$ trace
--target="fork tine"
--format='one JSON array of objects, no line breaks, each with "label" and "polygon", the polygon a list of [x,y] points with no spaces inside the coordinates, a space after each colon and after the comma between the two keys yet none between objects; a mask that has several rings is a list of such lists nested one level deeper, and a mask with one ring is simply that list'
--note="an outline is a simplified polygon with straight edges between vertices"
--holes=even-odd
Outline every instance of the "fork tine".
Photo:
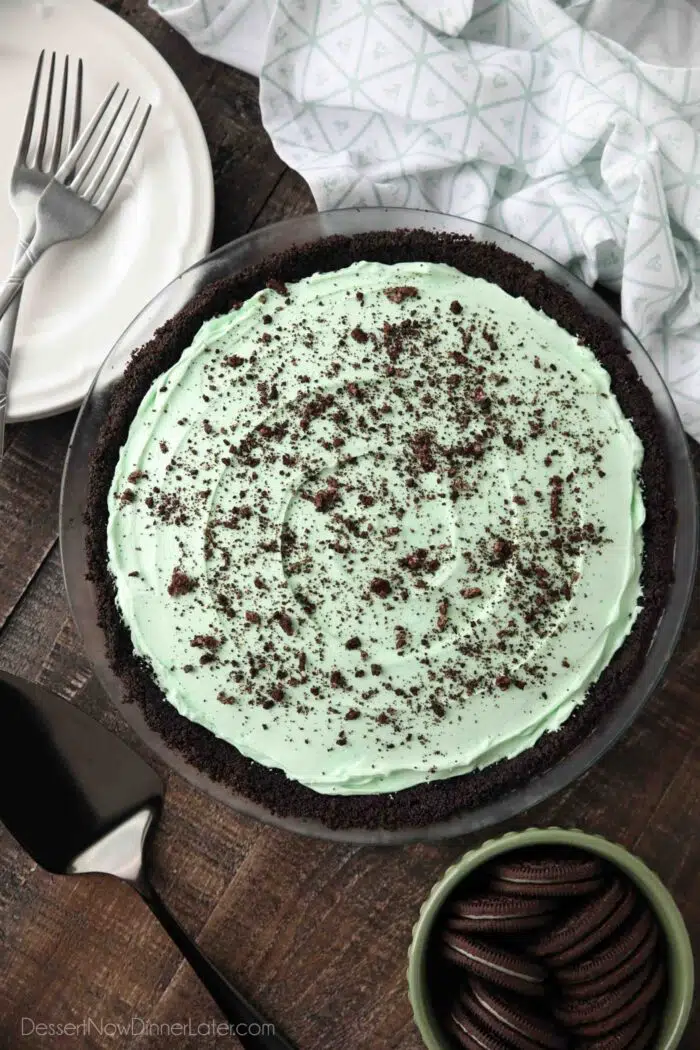
[{"label": "fork tine", "polygon": [[43,170],[43,161],[47,137],[49,121],[51,113],[51,107],[56,58],[56,53],[52,52],[48,76],[45,99],[44,111],[39,141],[37,148],[35,164],[39,170]]},{"label": "fork tine", "polygon": [[109,92],[67,156],[60,166],[55,176],[56,180],[64,183],[69,174],[74,170],[94,133],[119,86],[117,82]]},{"label": "fork tine", "polygon": [[74,191],[79,191],[89,174],[98,158],[107,139],[119,115],[129,93],[128,88],[122,96],[110,118],[106,122],[104,129],[74,178],[71,187]]},{"label": "fork tine", "polygon": [[49,168],[50,173],[55,173],[59,165],[62,145],[65,117],[69,67],[69,59],[67,55],[64,64],[59,107],[58,125],[55,136],[53,150]]},{"label": "fork tine", "polygon": [[113,161],[116,154],[124,139],[141,100],[137,98],[130,111],[121,123],[121,127],[117,131],[116,136],[107,153],[82,195],[86,200],[91,201],[98,191]]},{"label": "fork tine", "polygon": [[107,208],[122,181],[136,150],[151,113],[152,107],[149,103],[144,113],[128,144],[126,151],[117,168],[111,176],[107,184],[101,192],[96,200],[92,201],[95,207],[102,211]]},{"label": "fork tine", "polygon": [[83,62],[81,57],[78,62],[73,112],[73,120],[68,148],[72,150],[76,143],[80,130],[82,107],[83,77]]},{"label": "fork tine", "polygon": [[27,156],[32,134],[38,93],[41,77],[45,55],[45,50],[42,49],[37,64],[30,99],[17,157],[17,164],[26,164]]}]

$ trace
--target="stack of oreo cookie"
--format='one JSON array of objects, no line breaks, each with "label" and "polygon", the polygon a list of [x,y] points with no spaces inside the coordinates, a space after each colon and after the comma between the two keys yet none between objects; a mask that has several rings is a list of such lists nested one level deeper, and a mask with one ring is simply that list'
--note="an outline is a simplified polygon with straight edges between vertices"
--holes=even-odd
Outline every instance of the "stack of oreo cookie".
[{"label": "stack of oreo cookie", "polygon": [[648,902],[625,875],[596,856],[581,850],[548,848],[513,852],[474,874],[449,901],[439,922],[437,946],[440,960],[435,976],[436,1004],[450,989],[439,1013],[456,1046],[470,1050],[654,1050],[666,995],[666,956],[664,935]]}]

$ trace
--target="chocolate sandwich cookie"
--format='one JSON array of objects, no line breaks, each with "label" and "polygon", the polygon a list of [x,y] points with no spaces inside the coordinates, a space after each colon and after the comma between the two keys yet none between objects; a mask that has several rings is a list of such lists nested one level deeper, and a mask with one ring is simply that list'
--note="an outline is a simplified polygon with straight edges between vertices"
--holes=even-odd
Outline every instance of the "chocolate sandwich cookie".
[{"label": "chocolate sandwich cookie", "polygon": [[447,922],[448,928],[459,931],[478,933],[519,933],[541,929],[549,924],[555,911],[555,903],[548,899],[520,898],[494,894],[454,901],[449,910]]},{"label": "chocolate sandwich cookie", "polygon": [[532,953],[538,957],[548,957],[567,951],[586,937],[593,931],[598,929],[624,898],[626,892],[619,880],[615,879],[610,886],[580,907],[545,934],[535,940],[531,947]]},{"label": "chocolate sandwich cookie", "polygon": [[[577,851],[567,854],[532,850],[489,867],[486,880],[465,883],[462,897],[452,898],[442,915],[442,957],[462,968],[467,979],[451,993],[453,1012],[444,1018],[445,1025],[465,1050],[644,1050],[655,1050],[666,994],[667,968],[662,929],[648,900],[621,870]],[[581,886],[595,883],[600,887],[587,897],[577,895]],[[566,895],[570,886],[578,886],[573,895]]]},{"label": "chocolate sandwich cookie", "polygon": [[[603,976],[582,984],[574,985],[566,989],[565,995],[572,999],[582,999],[598,996],[610,991],[641,969],[654,955],[658,938],[657,928],[653,926],[639,948]],[[609,954],[616,954],[614,947]]]},{"label": "chocolate sandwich cookie", "polygon": [[655,1014],[641,1011],[628,1022],[608,1035],[598,1039],[580,1041],[577,1045],[577,1050],[651,1050],[652,1043],[658,1024],[658,1019]]},{"label": "chocolate sandwich cookie", "polygon": [[[565,947],[549,948],[546,953],[547,963],[556,968],[567,965],[581,958],[615,934],[631,915],[636,903],[636,896],[631,887],[621,887],[617,880],[605,892],[579,910],[568,920],[568,939]],[[534,945],[532,949],[534,955],[541,955]]]},{"label": "chocolate sandwich cookie", "polygon": [[633,912],[636,902],[636,894],[629,886],[625,891],[623,897],[608,916],[597,928],[591,926],[588,933],[572,947],[568,949],[549,956],[546,961],[555,968],[567,965],[574,961],[578,960],[616,934]]},{"label": "chocolate sandwich cookie", "polygon": [[567,883],[598,878],[604,873],[602,863],[598,857],[578,851],[561,851],[543,856],[521,856],[513,855],[506,859],[493,864],[491,870],[494,877],[519,882]]},{"label": "chocolate sandwich cookie", "polygon": [[442,936],[444,957],[459,966],[502,987],[530,996],[544,996],[547,971],[540,964],[515,952],[446,929]]},{"label": "chocolate sandwich cookie", "polygon": [[495,878],[491,881],[489,888],[494,892],[521,897],[558,898],[563,898],[589,895],[601,889],[604,882],[600,879],[584,880],[568,883],[517,883],[512,881]]},{"label": "chocolate sandwich cookie", "polygon": [[624,1002],[619,1001],[625,996],[617,988],[608,994],[607,998],[614,1002],[615,1009],[603,1019],[598,1021],[582,1018],[581,1022],[576,1026],[576,1031],[580,1036],[597,1039],[614,1031],[623,1026],[641,1012],[646,1011],[660,993],[665,981],[665,968],[659,961],[650,963],[651,974],[646,982],[634,997]]},{"label": "chocolate sandwich cookie", "polygon": [[627,1050],[654,1050],[659,1024],[657,1017],[651,1016],[640,1034]]},{"label": "chocolate sandwich cookie", "polygon": [[466,1010],[467,1015],[480,1023],[484,1030],[488,1031],[501,1041],[510,1050],[542,1050],[540,1045],[501,1024],[498,1020],[491,1017],[481,1007],[467,989],[462,995],[461,1001]]},{"label": "chocolate sandwich cookie", "polygon": [[582,1025],[603,1021],[611,1015],[616,1013],[634,999],[651,977],[654,969],[654,960],[648,960],[643,967],[626,980],[620,983],[611,991],[582,1000],[566,999],[554,1007],[553,1011],[555,1016],[563,1025],[576,1031]]},{"label": "chocolate sandwich cookie", "polygon": [[626,931],[622,932],[619,937],[607,944],[596,953],[583,960],[561,968],[557,972],[557,980],[566,990],[566,994],[575,995],[574,989],[605,977],[622,966],[633,954],[645,962],[658,939],[658,930],[650,912],[645,910],[633,920]]},{"label": "chocolate sandwich cookie", "polygon": [[474,1016],[467,1013],[459,1003],[454,1005],[450,1014],[448,1026],[454,1036],[465,1050],[513,1050],[512,1044],[508,1044],[490,1029],[478,1021]]},{"label": "chocolate sandwich cookie", "polygon": [[641,1032],[636,1036],[625,1050],[654,1050],[659,1026],[659,1022],[657,1016],[651,1015],[646,1022]]},{"label": "chocolate sandwich cookie", "polygon": [[497,990],[479,978],[471,978],[469,984],[461,993],[461,1000],[470,1013],[476,1016],[486,1024],[492,1026],[496,1032],[511,1043],[515,1050],[565,1050],[568,1045],[567,1036],[548,1018],[527,1008],[525,1004]]},{"label": "chocolate sandwich cookie", "polygon": [[494,891],[529,897],[565,897],[583,895],[594,892],[602,886],[603,865],[598,858],[577,853],[568,853],[540,858],[532,857],[503,861],[493,865],[491,887]]}]

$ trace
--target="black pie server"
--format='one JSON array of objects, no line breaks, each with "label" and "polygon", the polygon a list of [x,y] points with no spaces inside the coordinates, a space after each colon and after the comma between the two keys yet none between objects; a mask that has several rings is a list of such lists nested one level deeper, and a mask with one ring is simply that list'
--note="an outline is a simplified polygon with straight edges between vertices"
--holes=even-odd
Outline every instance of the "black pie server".
[{"label": "black pie server", "polygon": [[0,671],[0,819],[22,847],[43,869],[59,875],[108,874],[124,880],[141,895],[209,992],[232,1026],[245,1050],[293,1050],[292,1044],[269,1023],[203,954],[166,907],[149,881],[146,864],[148,843],[159,816],[163,800],[163,784],[148,764],[121,740],[71,704],[39,686]]}]

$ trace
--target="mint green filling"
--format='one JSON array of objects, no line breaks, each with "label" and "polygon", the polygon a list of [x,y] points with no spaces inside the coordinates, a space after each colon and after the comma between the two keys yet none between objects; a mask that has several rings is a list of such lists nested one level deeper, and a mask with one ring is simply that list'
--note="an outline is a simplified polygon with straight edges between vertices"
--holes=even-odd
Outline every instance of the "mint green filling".
[{"label": "mint green filling", "polygon": [[[452,777],[519,754],[568,718],[629,633],[639,607],[644,508],[638,479],[643,447],[610,391],[609,377],[591,351],[526,302],[444,265],[360,263],[290,285],[288,299],[273,291],[257,294],[236,310],[206,323],[177,363],[154,383],[132,422],[109,493],[108,553],[118,605],[137,653],[148,660],[168,703],[248,756],[324,794],[393,792],[432,779]],[[485,324],[496,338],[508,384],[501,389],[542,405],[545,432],[515,456],[497,435],[490,443],[463,496],[452,498],[444,471],[415,471],[416,488],[406,487],[406,471],[392,469],[415,435],[417,422],[392,395],[392,381],[376,363],[378,351],[347,336],[356,325],[381,337],[383,321],[408,319],[446,319],[437,345],[428,349],[433,406],[421,411],[420,428],[432,426],[442,444],[469,439],[448,395],[447,377],[457,370],[450,352],[463,347],[455,323],[477,325],[468,351],[474,361],[489,350],[480,332]],[[493,525],[506,504],[513,507],[509,539],[516,547],[552,530],[549,499],[535,499],[535,490],[547,493],[553,471],[564,477],[581,465],[587,468],[575,512],[602,529],[606,542],[580,550],[570,600],[559,602],[544,632],[535,632],[509,605],[514,559],[470,579],[465,556]],[[337,429],[327,412],[299,434],[297,406],[320,392],[331,392],[351,414],[388,404],[392,441],[355,429],[338,450],[331,443]],[[303,493],[323,488],[329,477],[340,479],[346,511],[372,526],[350,556],[335,553],[333,514],[319,512]],[[366,598],[372,579],[392,577],[401,558],[417,547],[435,552],[440,566],[418,587],[397,607],[398,584],[389,599]],[[523,676],[524,687],[501,690],[483,682],[468,696],[462,683],[484,676],[484,659],[473,650],[495,645],[504,624],[516,620],[519,646],[506,652],[510,677]],[[259,428],[287,422],[287,436],[264,445],[255,472],[227,450]],[[144,502],[155,486],[186,509],[164,523]],[[596,434],[596,466],[561,434]],[[171,598],[167,590],[175,567],[197,581],[194,591]],[[279,543],[283,525],[306,538],[303,551],[282,555]],[[396,533],[386,538],[385,501],[407,508]],[[420,296],[395,304],[384,294],[388,286],[415,286]],[[212,662],[199,663],[205,650],[191,644],[198,635],[221,640]],[[408,355],[397,363],[419,380],[426,375],[420,355]],[[569,396],[556,400],[542,384],[556,375]],[[355,494],[376,487],[377,505],[359,508]],[[284,633],[274,615],[282,608],[292,616],[294,635]],[[448,598],[448,629],[436,630],[436,609]],[[362,409],[346,391],[350,382],[368,391]],[[558,570],[543,539],[540,562],[550,575]],[[278,396],[262,404],[259,383],[276,386]],[[332,671],[341,671],[346,687],[329,686]],[[397,650],[396,624],[403,626],[408,642]],[[571,486],[563,486],[563,508],[570,515]],[[467,599],[461,592],[477,581],[481,594]],[[272,707],[254,702],[266,692],[277,697]],[[552,445],[558,450],[555,467],[543,463]],[[250,518],[233,513],[242,504],[254,507]],[[534,663],[540,670],[536,681],[521,669]],[[205,529],[213,524],[216,546],[207,545]],[[464,307],[458,318],[448,308],[454,299]],[[224,363],[231,354],[244,359],[236,368]],[[290,467],[282,464],[283,453],[298,457]],[[273,661],[264,646],[272,639],[276,650]],[[306,653],[306,668],[299,672],[299,651]],[[519,427],[524,409],[512,411]],[[471,438],[484,423],[476,417]],[[356,636],[362,647],[345,647]],[[147,477],[128,481],[135,470]]]}]

